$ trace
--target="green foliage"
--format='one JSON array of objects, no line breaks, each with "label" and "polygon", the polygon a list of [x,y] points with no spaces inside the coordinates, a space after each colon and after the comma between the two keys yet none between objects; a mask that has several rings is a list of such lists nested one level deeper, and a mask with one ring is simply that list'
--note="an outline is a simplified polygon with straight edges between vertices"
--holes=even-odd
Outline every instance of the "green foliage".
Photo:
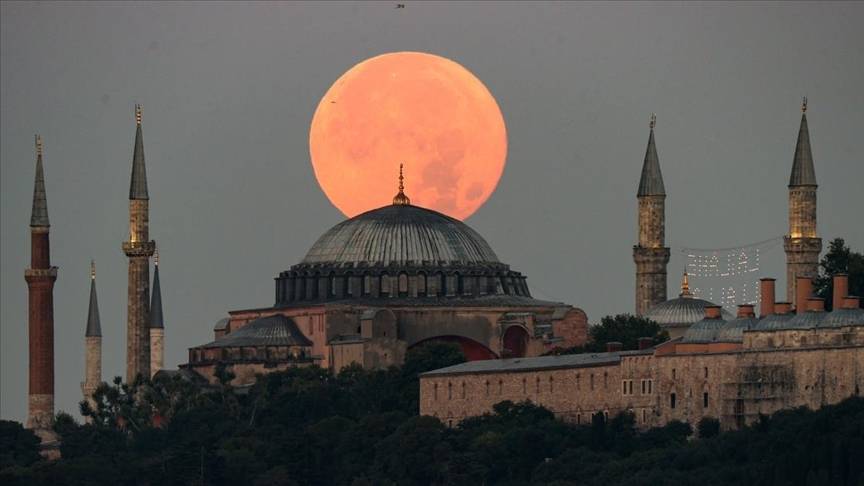
[{"label": "green foliage", "polygon": [[39,450],[40,439],[30,430],[26,429],[19,423],[11,421],[0,420],[0,470],[15,466],[22,467],[29,466],[40,459]]},{"label": "green foliage", "polygon": [[824,298],[826,309],[831,310],[833,297],[832,276],[838,273],[847,273],[849,277],[848,295],[864,296],[864,254],[852,251],[845,243],[844,239],[836,238],[829,243],[829,249],[822,258],[820,264],[820,275],[814,280],[814,294],[818,297]]},{"label": "green foliage", "polygon": [[[36,462],[34,437],[17,424],[0,422],[0,482],[4,484],[149,484],[353,485],[584,485],[724,484],[761,485],[859,484],[864,478],[864,399],[855,397],[815,412],[799,408],[760,418],[751,428],[717,435],[717,420],[703,420],[699,425],[699,440],[693,439],[691,426],[678,422],[639,433],[631,413],[607,418],[597,413],[589,424],[577,425],[556,419],[550,411],[529,402],[500,402],[491,413],[466,420],[451,429],[433,417],[417,416],[411,383],[426,368],[462,359],[444,348],[431,347],[409,357],[410,366],[377,371],[347,368],[337,375],[317,367],[292,369],[263,376],[251,389],[238,393],[225,384],[201,388],[179,380],[143,380],[134,387],[105,386],[90,424],[78,424],[67,415],[57,416],[55,431],[62,436],[62,459],[53,463]],[[148,411],[170,418],[162,424],[143,416]],[[125,422],[127,416],[138,417],[138,429]]]},{"label": "green foliage", "polygon": [[698,434],[700,438],[709,438],[716,437],[720,432],[720,424],[719,420],[711,417],[703,417],[698,424],[697,428],[698,430]]},{"label": "green foliage", "polygon": [[557,348],[547,353],[549,355],[574,354],[589,352],[605,352],[607,342],[621,342],[624,350],[633,350],[638,349],[638,339],[644,337],[650,337],[654,345],[667,341],[669,337],[668,332],[664,330],[655,322],[646,318],[629,314],[619,314],[614,316],[603,317],[600,324],[594,324],[589,327],[589,339],[585,346],[581,346],[564,349]]}]

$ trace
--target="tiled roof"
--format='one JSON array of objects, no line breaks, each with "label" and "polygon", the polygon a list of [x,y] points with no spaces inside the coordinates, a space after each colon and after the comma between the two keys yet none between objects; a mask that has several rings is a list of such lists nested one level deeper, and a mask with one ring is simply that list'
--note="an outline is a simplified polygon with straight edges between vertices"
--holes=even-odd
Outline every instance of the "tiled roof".
[{"label": "tiled roof", "polygon": [[207,348],[253,346],[311,346],[312,342],[302,334],[292,319],[282,315],[275,315],[255,320],[221,338],[199,347]]}]

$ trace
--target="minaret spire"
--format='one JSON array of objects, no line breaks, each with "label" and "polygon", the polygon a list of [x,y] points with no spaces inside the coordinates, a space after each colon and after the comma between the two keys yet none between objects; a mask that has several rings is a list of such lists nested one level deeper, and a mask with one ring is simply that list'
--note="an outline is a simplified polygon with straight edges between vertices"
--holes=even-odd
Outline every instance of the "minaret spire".
[{"label": "minaret spire", "polygon": [[95,261],[91,259],[91,265],[90,274],[91,282],[89,306],[85,336],[88,337],[101,337],[101,325],[98,304],[96,286],[96,278]]},{"label": "minaret spire", "polygon": [[32,211],[30,224],[31,242],[31,262],[24,275],[28,286],[28,310],[29,370],[28,411],[26,426],[37,430],[44,443],[49,441],[48,437],[54,418],[54,344],[53,289],[57,276],[57,267],[51,265],[50,256],[50,226],[48,218],[44,177],[42,140],[40,135],[35,136],[36,164]]},{"label": "minaret spire", "polygon": [[822,246],[822,242],[817,233],[817,187],[806,112],[808,108],[808,99],[803,97],[801,107],[802,114],[788,187],[789,199],[789,232],[784,239],[784,248],[787,258],[787,301],[795,301],[797,277],[815,277],[818,273],[819,256]]},{"label": "minaret spire", "polygon": [[399,170],[399,180],[398,191],[397,195],[393,199],[393,205],[411,205],[410,200],[404,193],[404,186],[403,165],[404,164],[400,163]]},{"label": "minaret spire", "polygon": [[36,163],[36,167],[30,227],[50,227],[48,216],[46,192],[44,179],[43,156],[43,146],[41,136],[37,134],[35,137]]},{"label": "minaret spire", "polygon": [[96,287],[96,276],[95,261],[91,259],[90,278],[91,282],[89,307],[85,335],[85,373],[84,380],[81,384],[81,388],[84,399],[90,404],[91,408],[95,406],[93,395],[101,382],[102,358],[101,342],[102,338]]},{"label": "minaret spire", "polygon": [[654,130],[656,123],[656,114],[652,113],[650,119],[649,125],[650,129],[648,145],[647,145],[638,189],[637,196],[665,195],[665,189],[659,163],[655,141]]},{"label": "minaret spire", "polygon": [[653,306],[666,300],[667,292],[667,266],[670,256],[670,249],[665,246],[665,201],[666,195],[657,153],[654,131],[656,124],[656,114],[652,113],[649,120],[649,139],[647,145],[637,192],[638,208],[638,241],[633,250],[633,255],[636,266],[636,315],[643,315]]},{"label": "minaret spire", "polygon": [[159,256],[157,247],[154,254],[154,274],[152,288],[152,298],[150,306],[149,340],[150,342],[150,377],[152,378],[157,372],[163,368],[164,358],[164,329],[160,282],[159,273]]},{"label": "minaret spire", "polygon": [[136,132],[133,153],[133,162],[130,187],[129,199],[149,199],[148,193],[146,171],[143,143],[142,122],[142,108],[140,104],[135,104]]},{"label": "minaret spire", "polygon": [[122,249],[128,258],[127,352],[127,382],[132,383],[139,374],[148,378],[150,371],[150,343],[149,322],[150,292],[149,263],[155,249],[155,242],[151,241],[149,235],[149,200],[144,159],[143,140],[141,121],[141,105],[135,105],[136,130],[134,146],[129,198],[129,240],[123,243]]}]

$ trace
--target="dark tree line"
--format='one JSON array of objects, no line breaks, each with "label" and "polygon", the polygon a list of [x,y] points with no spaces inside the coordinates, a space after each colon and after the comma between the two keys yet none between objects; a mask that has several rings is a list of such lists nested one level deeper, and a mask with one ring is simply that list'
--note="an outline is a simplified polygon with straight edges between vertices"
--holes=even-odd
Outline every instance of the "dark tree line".
[{"label": "dark tree line", "polygon": [[96,407],[82,407],[93,423],[77,424],[67,415],[59,415],[55,429],[62,436],[61,459],[51,464],[38,460],[36,437],[15,422],[0,422],[0,484],[174,485],[235,484],[266,485],[559,485],[712,485],[729,484],[778,485],[862,484],[864,477],[864,399],[856,397],[818,411],[796,409],[761,418],[754,426],[740,431],[720,433],[717,420],[703,419],[696,435],[688,424],[676,422],[644,432],[636,431],[633,416],[624,413],[607,421],[599,414],[588,425],[561,423],[548,410],[528,403],[501,402],[492,414],[467,420],[452,430],[433,417],[417,416],[417,373],[463,361],[459,349],[449,345],[431,345],[410,354],[404,367],[380,371],[348,369],[337,375],[318,368],[293,369],[265,376],[243,394],[225,385],[202,388],[177,379],[106,385],[98,393]]}]

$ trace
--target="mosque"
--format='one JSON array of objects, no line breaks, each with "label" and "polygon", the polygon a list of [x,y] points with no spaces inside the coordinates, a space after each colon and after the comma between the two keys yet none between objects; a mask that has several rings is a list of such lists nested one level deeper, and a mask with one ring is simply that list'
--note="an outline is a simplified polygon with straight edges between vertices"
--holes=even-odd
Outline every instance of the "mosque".
[{"label": "mosque", "polygon": [[[686,397],[689,408],[701,389],[705,389],[703,412],[725,416],[726,423],[798,403],[816,405],[857,393],[864,384],[864,319],[856,297],[846,297],[842,276],[838,276],[834,310],[828,314],[818,299],[809,299],[810,279],[817,275],[821,241],[816,232],[816,182],[807,124],[805,100],[789,185],[789,233],[783,241],[787,257],[787,302],[774,302],[773,280],[763,280],[763,312],[758,320],[751,305],[742,305],[736,318],[690,292],[686,273],[678,297],[667,301],[667,267],[671,250],[665,246],[665,190],[655,141],[653,116],[637,194],[638,236],[633,251],[635,265],[635,311],[667,328],[672,340],[657,347],[622,353],[612,342],[609,353],[540,358],[549,350],[584,345],[589,337],[586,312],[572,305],[533,298],[526,277],[499,259],[488,242],[464,222],[412,204],[401,173],[392,203],[343,221],[325,232],[298,263],[276,275],[273,306],[233,310],[216,324],[212,341],[188,349],[188,361],[177,370],[163,370],[164,329],[156,243],[149,237],[149,207],[140,106],[136,106],[136,123],[129,196],[129,239],[121,246],[128,259],[127,382],[165,372],[212,383],[219,365],[232,372],[234,385],[250,385],[259,374],[297,366],[319,366],[336,371],[353,364],[375,369],[400,364],[410,348],[435,340],[459,344],[470,363],[428,374],[421,381],[421,412],[452,422],[487,411],[500,399],[532,399],[577,422],[591,413],[639,409],[647,426],[682,416],[675,402]],[[36,172],[31,220],[31,264],[24,274],[29,288],[29,370],[28,427],[47,431],[54,414],[53,287],[58,271],[50,262],[49,229],[41,141],[37,136]],[[94,267],[91,271],[90,307],[85,329],[86,361],[82,391],[88,401],[101,381],[101,336]],[[749,393],[754,378],[790,392],[774,403],[754,391],[757,406],[740,400],[728,406],[729,393]],[[797,389],[813,379],[821,395],[797,393]],[[718,394],[724,405],[708,406]],[[659,393],[669,393],[665,409]],[[739,375],[743,365],[752,375]]]}]

